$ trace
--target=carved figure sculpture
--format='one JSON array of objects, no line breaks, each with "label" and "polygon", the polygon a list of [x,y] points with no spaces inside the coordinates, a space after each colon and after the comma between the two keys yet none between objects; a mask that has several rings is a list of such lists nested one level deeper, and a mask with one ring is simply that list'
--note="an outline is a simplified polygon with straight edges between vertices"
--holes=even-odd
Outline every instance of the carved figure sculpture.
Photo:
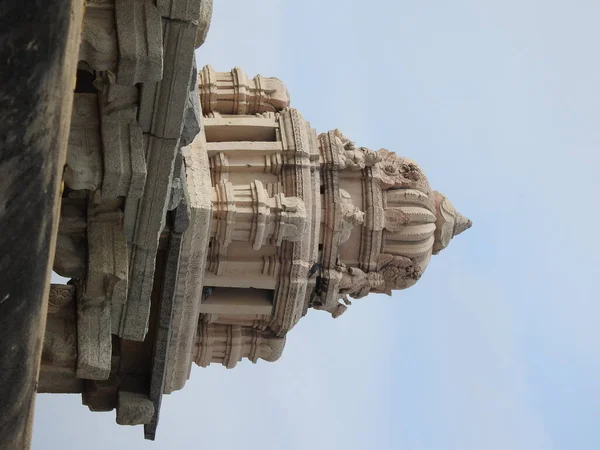
[{"label": "carved figure sculpture", "polygon": [[377,291],[383,288],[385,282],[381,273],[377,272],[370,272],[366,273],[361,269],[354,267],[346,267],[345,265],[341,265],[337,268],[342,274],[342,276],[339,287],[339,293],[342,295],[348,295],[356,299],[364,297],[372,291]]},{"label": "carved figure sculpture", "polygon": [[344,136],[337,128],[334,132],[338,143],[343,150],[339,156],[339,170],[343,170],[358,171],[373,166],[381,160],[380,156],[375,152],[365,147],[356,147],[355,143]]},{"label": "carved figure sculpture", "polygon": [[358,226],[362,225],[364,221],[364,213],[359,208],[352,204],[352,200],[350,194],[346,191],[340,188],[340,207],[342,212],[341,229],[341,235],[340,242],[342,243],[348,240],[353,229]]}]

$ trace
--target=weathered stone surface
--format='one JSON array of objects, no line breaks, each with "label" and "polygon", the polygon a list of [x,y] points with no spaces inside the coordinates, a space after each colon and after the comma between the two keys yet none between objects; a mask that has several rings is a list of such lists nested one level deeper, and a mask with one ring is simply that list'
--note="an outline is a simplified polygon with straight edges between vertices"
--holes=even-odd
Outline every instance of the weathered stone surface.
[{"label": "weathered stone surface", "polygon": [[38,393],[76,393],[81,392],[83,385],[82,380],[76,379],[77,351],[77,324],[75,292],[75,285],[60,285],[52,284],[50,288],[48,310],[39,380],[37,389]]},{"label": "weathered stone surface", "polygon": [[115,17],[114,2],[107,0],[87,1],[82,30],[82,40],[79,52],[79,60],[84,61],[96,71],[115,70],[117,63],[118,50],[117,49],[117,35],[115,27]]},{"label": "weathered stone surface", "polygon": [[42,360],[44,364],[50,365],[63,368],[68,371],[72,370],[74,374],[77,357],[77,342],[75,288],[73,285],[56,285],[52,284],[50,289],[47,324],[44,339],[44,344],[42,356]]},{"label": "weathered stone surface", "polygon": [[130,285],[124,315],[124,319],[119,329],[119,336],[133,340],[142,341],[147,331],[150,308],[150,294],[152,290],[156,254],[160,233],[164,227],[172,179],[177,146],[177,140],[162,139],[149,135],[144,136],[146,144],[147,169],[148,175],[143,195],[139,205],[135,233],[131,247],[131,260]]},{"label": "weathered stone surface", "polygon": [[202,0],[157,0],[157,7],[162,17],[180,20],[183,21],[194,21],[198,20]]},{"label": "weathered stone surface", "polygon": [[104,171],[101,193],[102,197],[106,199],[115,198],[120,196],[140,199],[143,191],[146,177],[146,168],[142,132],[137,120],[138,90],[136,86],[121,86],[115,83],[113,74],[105,73],[96,83],[100,88],[101,133],[104,153],[103,157]]},{"label": "weathered stone surface", "polygon": [[169,240],[161,294],[161,302],[157,325],[153,357],[150,389],[149,396],[154,405],[154,414],[152,420],[144,428],[145,439],[154,440],[158,422],[162,397],[165,387],[168,355],[172,332],[172,315],[179,268],[179,262],[182,249],[183,235],[189,224],[189,208],[185,200],[171,214],[173,224]]},{"label": "weathered stone surface", "polygon": [[202,127],[202,113],[200,108],[199,93],[196,85],[196,88],[188,93],[188,96],[186,104],[186,110],[184,118],[183,127],[181,134],[180,145],[183,146],[189,145],[200,131]]},{"label": "weathered stone surface", "polygon": [[117,407],[117,394],[118,390],[116,386],[116,381],[112,376],[107,380],[85,380],[84,387],[82,394],[82,404],[88,407],[90,411],[97,412],[104,412],[111,411]]},{"label": "weathered stone surface", "polygon": [[111,365],[111,327],[110,302],[104,297],[89,297],[84,294],[77,299],[77,340],[78,344],[77,377],[85,379],[102,380],[109,378]]},{"label": "weathered stone surface", "polygon": [[84,6],[82,1],[49,1],[42,2],[3,2],[2,7],[2,25],[0,31],[1,90],[0,103],[0,230],[0,356],[0,450],[26,449],[30,447],[37,376],[42,350],[46,306],[60,209],[61,175],[66,161],[68,134]]},{"label": "weathered stone surface", "polygon": [[181,152],[182,151],[178,151],[174,165],[174,170],[173,174],[171,190],[168,207],[168,210],[171,211],[178,207],[182,201],[184,201],[186,187],[185,184],[185,174],[184,169],[183,158]]},{"label": "weathered stone surface", "polygon": [[117,80],[119,84],[126,85],[155,82],[161,79],[163,70],[163,46],[161,18],[157,8],[151,0],[138,0],[134,1],[122,0],[115,0],[115,11],[119,58],[117,65]]},{"label": "weathered stone surface", "polygon": [[156,137],[174,139],[179,139],[188,95],[188,89],[193,60],[194,42],[197,26],[193,23],[163,19],[164,51],[164,71],[162,80],[157,83],[146,83],[142,85],[139,119],[140,124],[144,133],[149,133]]},{"label": "weathered stone surface", "polygon": [[146,395],[142,394],[123,391],[119,391],[118,393],[116,422],[120,425],[137,425],[150,423],[154,414],[154,406],[151,400]]},{"label": "weathered stone surface", "polygon": [[290,106],[290,98],[286,87],[279,79],[271,77],[265,77],[258,75],[251,79],[239,68],[235,68],[228,72],[216,72],[211,66],[207,65],[200,70],[199,85],[203,113],[215,112],[220,114],[249,115],[278,112]]},{"label": "weathered stone surface", "polygon": [[65,184],[70,188],[76,190],[84,189],[95,190],[100,186],[103,174],[102,161],[102,148],[99,130],[99,114],[97,94],[76,93],[74,97],[68,146],[67,161],[64,178]]},{"label": "weathered stone surface", "polygon": [[85,276],[87,261],[87,196],[84,191],[83,196],[73,193],[63,198],[61,206],[60,218],[53,269],[58,274],[67,278],[77,278]]},{"label": "weathered stone surface", "polygon": [[204,272],[208,247],[212,214],[210,173],[204,135],[200,133],[191,145],[182,149],[185,165],[191,215],[189,227],[184,235],[172,317],[172,337],[169,346],[167,372],[164,391],[169,393],[182,388],[188,376],[192,360],[193,347],[198,321]]},{"label": "weathered stone surface", "polygon": [[88,257],[87,274],[78,303],[78,346],[79,350],[77,374],[79,378],[101,380],[109,377],[111,362],[111,322],[120,322],[120,313],[126,301],[128,284],[128,256],[126,240],[122,228],[122,213],[113,206],[119,202],[105,202],[96,204],[92,198],[88,207],[88,224],[87,228],[88,246]]},{"label": "weathered stone surface", "polygon": [[200,11],[198,21],[198,29],[196,39],[195,47],[198,48],[203,45],[205,41],[210,28],[211,21],[213,8],[213,0],[201,0]]}]

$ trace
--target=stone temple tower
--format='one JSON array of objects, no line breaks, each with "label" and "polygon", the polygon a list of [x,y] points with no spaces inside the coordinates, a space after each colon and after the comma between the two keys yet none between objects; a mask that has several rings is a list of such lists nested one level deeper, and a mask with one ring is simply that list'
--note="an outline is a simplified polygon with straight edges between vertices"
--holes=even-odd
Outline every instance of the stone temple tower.
[{"label": "stone temple tower", "polygon": [[95,72],[94,89],[74,95],[79,114],[74,118],[55,268],[58,273],[73,280],[68,286],[53,285],[39,392],[82,393],[84,402],[93,410],[117,409],[117,421],[122,424],[144,424],[146,438],[154,438],[161,395],[183,388],[193,363],[203,367],[216,363],[233,369],[242,359],[274,361],[281,356],[289,331],[312,309],[337,317],[346,312],[352,298],[410,288],[422,277],[432,257],[447,247],[451,239],[472,225],[443,194],[433,190],[418,164],[383,148],[376,151],[357,145],[338,130],[318,134],[296,109],[291,108],[288,92],[281,80],[259,76],[250,79],[239,67],[229,72],[216,72],[208,65],[192,76],[188,105],[197,121],[197,129],[184,124],[182,138],[159,137],[166,112],[139,99],[137,90],[121,90],[105,72]]}]

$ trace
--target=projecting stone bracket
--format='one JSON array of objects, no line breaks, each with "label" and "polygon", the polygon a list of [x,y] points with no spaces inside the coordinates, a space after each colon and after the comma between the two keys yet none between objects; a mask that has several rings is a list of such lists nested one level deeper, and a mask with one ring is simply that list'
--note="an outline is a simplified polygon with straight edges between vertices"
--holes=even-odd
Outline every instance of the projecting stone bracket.
[{"label": "projecting stone bracket", "polygon": [[102,181],[103,174],[102,159],[102,145],[99,130],[98,96],[94,93],[75,93],[74,97],[69,134],[67,158],[64,179],[66,186],[74,190],[80,190],[84,189],[93,191],[99,187]]},{"label": "projecting stone bracket", "polygon": [[77,378],[100,380],[106,379],[110,376],[112,345],[111,323],[119,324],[122,307],[126,303],[128,283],[128,256],[126,240],[122,230],[122,213],[114,207],[116,202],[107,202],[97,203],[91,198],[88,207],[88,222],[87,226],[88,250],[87,276],[77,289],[78,345]]},{"label": "projecting stone bracket", "polygon": [[123,391],[119,391],[117,399],[117,409],[116,422],[120,425],[138,425],[150,423],[154,415],[155,410],[153,402],[149,399],[147,395],[143,394]]},{"label": "projecting stone bracket", "polygon": [[78,348],[77,369],[76,373],[78,378],[94,380],[104,380],[110,378],[111,358],[110,303],[105,297],[95,298],[82,295],[77,300],[77,336]]},{"label": "projecting stone bracket", "polygon": [[171,189],[175,158],[177,149],[177,141],[173,139],[161,139],[147,134],[144,138],[146,145],[146,152],[148,176],[142,197],[137,212],[135,232],[131,246],[131,266],[129,291],[123,319],[119,328],[115,333],[124,338],[143,342],[147,329],[151,303],[150,298],[153,284],[156,254],[158,247],[159,236],[165,224],[165,220]]},{"label": "projecting stone bracket", "polygon": [[116,29],[119,46],[119,57],[117,65],[117,80],[120,85],[133,85],[137,83],[159,82],[163,75],[163,49],[162,20],[157,8],[151,0],[136,1],[115,0]]},{"label": "projecting stone bracket", "polygon": [[95,82],[100,91],[98,95],[100,108],[102,146],[104,151],[103,164],[104,174],[102,182],[101,193],[102,198],[109,199],[121,196],[129,200],[138,199],[142,196],[147,175],[142,132],[137,120],[139,92],[137,86],[122,86],[115,83],[114,74],[105,71]]},{"label": "projecting stone bracket", "polygon": [[87,1],[86,4],[84,18],[82,26],[82,38],[79,53],[79,61],[85,61],[92,68],[97,71],[111,70],[115,70],[117,63],[118,48],[117,35],[115,28],[115,12],[114,3],[109,0],[102,1]]}]

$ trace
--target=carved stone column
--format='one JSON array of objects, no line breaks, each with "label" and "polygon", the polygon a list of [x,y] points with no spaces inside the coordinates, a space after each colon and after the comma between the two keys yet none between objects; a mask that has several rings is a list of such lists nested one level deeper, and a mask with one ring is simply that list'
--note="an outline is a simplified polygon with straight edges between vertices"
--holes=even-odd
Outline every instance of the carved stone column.
[{"label": "carved stone column", "polygon": [[200,72],[199,82],[201,105],[204,113],[217,112],[222,114],[243,115],[250,115],[267,112],[277,112],[289,106],[290,102],[289,95],[284,84],[276,78],[270,78],[257,75],[251,80],[240,68],[235,68],[229,72],[216,72],[212,67],[207,65]]},{"label": "carved stone column", "polygon": [[283,240],[294,242],[300,240],[309,225],[309,219],[302,199],[295,197],[286,197],[282,192],[270,198],[268,191],[258,179],[248,185],[234,186],[230,181],[223,181],[213,188],[213,234],[223,252],[233,240],[251,242],[253,250],[259,250],[265,243],[272,241],[273,245],[280,246]]},{"label": "carved stone column", "polygon": [[238,325],[210,324],[200,324],[197,338],[195,363],[203,368],[212,363],[220,363],[228,368],[234,368],[244,357],[255,363],[260,359],[267,361],[275,361],[280,358],[285,344],[285,337],[274,337],[271,332]]}]

